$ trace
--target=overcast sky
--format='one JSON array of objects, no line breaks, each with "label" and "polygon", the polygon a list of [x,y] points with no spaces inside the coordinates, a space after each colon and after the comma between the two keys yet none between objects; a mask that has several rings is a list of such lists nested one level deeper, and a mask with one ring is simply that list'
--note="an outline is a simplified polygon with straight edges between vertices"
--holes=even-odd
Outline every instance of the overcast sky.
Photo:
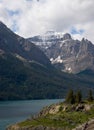
[{"label": "overcast sky", "polygon": [[67,32],[72,34],[73,37],[81,39],[83,37],[84,37],[90,40],[94,43],[94,0],[0,0],[0,20],[3,22],[10,28],[15,32],[21,36],[26,37],[30,37],[36,35],[41,34],[45,32],[50,30],[59,31],[65,33]]}]

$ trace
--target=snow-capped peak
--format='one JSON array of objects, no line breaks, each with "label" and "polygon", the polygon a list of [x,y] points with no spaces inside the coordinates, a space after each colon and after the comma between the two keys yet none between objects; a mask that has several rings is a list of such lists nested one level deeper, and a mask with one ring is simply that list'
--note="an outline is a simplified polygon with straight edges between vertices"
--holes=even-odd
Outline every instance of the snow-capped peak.
[{"label": "snow-capped peak", "polygon": [[66,33],[65,35],[63,32],[58,32],[51,30],[52,31],[48,31],[42,35],[37,36],[30,38],[29,39],[29,40],[37,45],[44,50],[45,50],[58,43],[62,43],[61,44],[68,40],[68,42],[71,38],[72,39],[70,34]]}]

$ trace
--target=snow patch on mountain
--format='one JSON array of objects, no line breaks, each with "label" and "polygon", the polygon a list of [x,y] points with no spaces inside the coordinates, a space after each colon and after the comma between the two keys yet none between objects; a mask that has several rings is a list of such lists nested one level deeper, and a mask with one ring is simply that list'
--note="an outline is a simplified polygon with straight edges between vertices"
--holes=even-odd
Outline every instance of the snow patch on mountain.
[{"label": "snow patch on mountain", "polygon": [[67,72],[71,73],[72,72],[72,68],[70,67],[66,67],[65,71],[66,69],[66,73]]},{"label": "snow patch on mountain", "polygon": [[59,63],[63,63],[63,59],[62,61],[60,54],[58,57],[54,59],[52,57],[50,60],[52,64]]}]

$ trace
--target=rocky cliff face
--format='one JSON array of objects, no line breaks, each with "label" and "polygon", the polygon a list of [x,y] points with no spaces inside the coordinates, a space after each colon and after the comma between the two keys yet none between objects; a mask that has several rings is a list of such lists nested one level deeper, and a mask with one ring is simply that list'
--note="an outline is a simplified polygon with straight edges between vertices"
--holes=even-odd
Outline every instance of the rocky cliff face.
[{"label": "rocky cliff face", "polygon": [[42,36],[36,36],[32,38],[29,38],[30,42],[31,41],[40,47],[48,57],[53,65],[54,65],[59,69],[66,72],[73,73],[78,73],[84,70],[89,69],[94,70],[94,46],[91,42],[86,39],[83,38],[80,42],[79,40],[74,40],[71,36],[71,35],[67,33],[65,34],[53,32],[49,32]]}]

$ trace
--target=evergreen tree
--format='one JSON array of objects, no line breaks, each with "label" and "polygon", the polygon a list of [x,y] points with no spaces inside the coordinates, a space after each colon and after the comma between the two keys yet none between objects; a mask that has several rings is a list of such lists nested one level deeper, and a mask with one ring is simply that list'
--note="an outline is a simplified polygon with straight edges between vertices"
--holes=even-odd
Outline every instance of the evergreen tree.
[{"label": "evergreen tree", "polygon": [[89,90],[88,97],[88,101],[92,102],[93,100],[92,90]]},{"label": "evergreen tree", "polygon": [[74,104],[75,102],[74,97],[73,90],[69,90],[69,91],[66,97],[66,103]]},{"label": "evergreen tree", "polygon": [[76,94],[75,99],[76,104],[77,103],[81,103],[82,99],[82,95],[80,89]]}]

